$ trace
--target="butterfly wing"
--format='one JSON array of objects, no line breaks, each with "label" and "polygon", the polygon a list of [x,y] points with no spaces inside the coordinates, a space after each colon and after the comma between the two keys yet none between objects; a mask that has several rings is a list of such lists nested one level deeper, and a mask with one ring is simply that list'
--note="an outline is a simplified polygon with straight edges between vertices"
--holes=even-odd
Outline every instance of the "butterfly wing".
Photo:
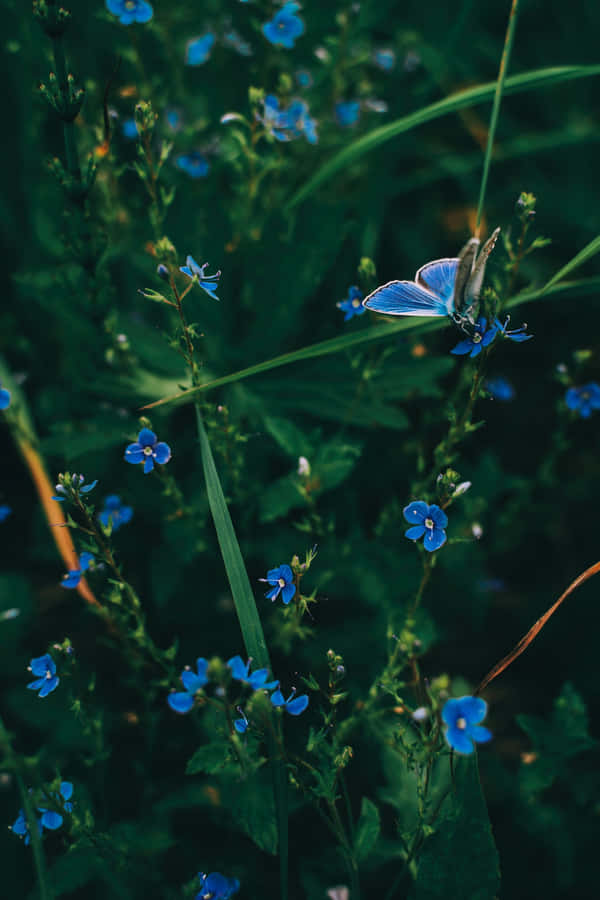
[{"label": "butterfly wing", "polygon": [[479,297],[482,287],[486,264],[489,256],[495,245],[500,231],[499,227],[494,230],[491,236],[482,248],[475,262],[472,273],[467,282],[465,288],[465,313],[475,304]]},{"label": "butterfly wing", "polygon": [[454,311],[454,287],[460,259],[454,258],[446,258],[427,263],[419,269],[415,277],[415,281],[439,297],[445,303],[447,315]]},{"label": "butterfly wing", "polygon": [[392,281],[378,288],[366,297],[362,305],[376,312],[388,315],[437,316],[443,316],[448,315],[448,307],[446,302],[440,297],[415,282],[403,281]]}]

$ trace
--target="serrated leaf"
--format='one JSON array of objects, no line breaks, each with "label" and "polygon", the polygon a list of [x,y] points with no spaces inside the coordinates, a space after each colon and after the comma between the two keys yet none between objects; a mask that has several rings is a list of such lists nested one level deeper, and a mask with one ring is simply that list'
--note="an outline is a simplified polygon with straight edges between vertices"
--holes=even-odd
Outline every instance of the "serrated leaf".
[{"label": "serrated leaf", "polygon": [[193,775],[202,772],[210,774],[214,774],[220,772],[227,766],[229,759],[227,749],[223,743],[210,743],[199,748],[193,755],[188,762],[185,770],[187,775]]}]

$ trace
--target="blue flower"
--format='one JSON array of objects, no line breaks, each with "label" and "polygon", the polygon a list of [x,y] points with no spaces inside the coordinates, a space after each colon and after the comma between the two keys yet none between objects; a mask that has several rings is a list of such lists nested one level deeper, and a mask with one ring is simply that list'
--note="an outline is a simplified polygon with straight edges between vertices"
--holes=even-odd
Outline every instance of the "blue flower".
[{"label": "blue flower", "polygon": [[271,702],[275,708],[284,708],[290,715],[298,716],[306,709],[309,704],[309,697],[305,694],[295,697],[296,690],[294,687],[291,694],[286,701],[280,690],[276,690],[271,696]]},{"label": "blue flower", "polygon": [[405,536],[410,539],[416,541],[425,535],[424,546],[427,551],[432,552],[440,548],[446,541],[445,529],[448,523],[447,516],[440,507],[434,504],[430,505],[423,501],[414,501],[404,508],[403,513],[406,520],[414,526],[405,531]]},{"label": "blue flower", "polygon": [[281,594],[284,605],[288,604],[294,596],[296,592],[296,587],[293,583],[293,574],[289,565],[284,564],[276,568],[268,571],[266,579],[265,577],[258,580],[269,583],[273,587],[264,595],[269,599],[276,600],[280,593]]},{"label": "blue flower", "polygon": [[[43,829],[54,830],[58,829],[63,823],[63,817],[57,812],[43,808],[38,808],[41,817],[35,817],[39,835],[43,835]],[[11,828],[13,832],[20,836],[24,837],[24,841],[25,845],[29,845],[31,838],[28,823],[23,809],[19,810],[17,819]],[[60,797],[54,794],[53,796],[63,807],[66,812],[72,812],[73,804],[69,802],[73,792],[73,785],[69,782],[62,782],[59,789]]]},{"label": "blue flower", "polygon": [[373,61],[379,68],[385,71],[389,71],[393,69],[396,61],[396,56],[394,52],[391,48],[378,48],[373,55]]},{"label": "blue flower", "polygon": [[[88,493],[94,489],[98,482],[98,479],[84,486],[85,477],[82,473],[78,475],[74,473],[70,477],[70,489],[76,493]],[[63,483],[59,483],[54,487],[58,494],[52,497],[52,499],[58,502],[63,502],[66,500],[67,490]]]},{"label": "blue flower", "polygon": [[129,140],[137,139],[139,133],[138,127],[135,118],[127,118],[122,123],[122,133],[125,138]]},{"label": "blue flower", "polygon": [[269,133],[279,141],[289,141],[299,137],[303,134],[309,142],[313,144],[317,142],[316,121],[308,115],[309,111],[308,104],[302,100],[294,100],[286,110],[282,109],[276,96],[268,94],[263,101],[263,117],[257,116]]},{"label": "blue flower", "polygon": [[171,131],[176,132],[180,130],[182,126],[182,114],[180,110],[174,107],[170,107],[165,110],[165,119],[167,125]]},{"label": "blue flower", "polygon": [[12,508],[8,505],[4,504],[0,506],[0,523],[5,521],[9,517],[12,512]]},{"label": "blue flower", "polygon": [[[41,826],[49,830],[57,830],[63,823],[63,818],[58,812],[39,807],[38,810],[42,815],[40,820]],[[59,789],[60,796],[53,795],[56,800],[61,803],[65,811],[70,813],[73,809],[73,805],[70,801],[73,791],[73,784],[69,782],[62,782]]]},{"label": "blue flower", "polygon": [[589,418],[593,410],[600,409],[600,386],[594,381],[582,386],[569,388],[565,395],[565,400],[568,408],[579,413],[582,418]]},{"label": "blue flower", "polygon": [[348,298],[336,304],[338,308],[345,312],[344,321],[348,321],[355,316],[363,315],[367,310],[362,304],[363,294],[357,286],[351,286],[348,291]]},{"label": "blue flower", "polygon": [[147,474],[153,470],[155,461],[160,464],[165,464],[171,459],[171,449],[165,442],[158,442],[156,434],[148,428],[143,428],[138,435],[137,442],[128,445],[125,451],[124,458],[128,463],[135,464],[144,463],[144,474]]},{"label": "blue flower", "polygon": [[254,690],[264,689],[269,690],[278,687],[279,681],[267,681],[269,671],[265,668],[259,669],[250,674],[250,660],[245,664],[239,655],[228,660],[227,665],[231,670],[233,679],[248,685]]},{"label": "blue flower", "polygon": [[515,392],[513,385],[503,376],[496,376],[485,381],[484,386],[493,399],[504,401],[509,401],[514,398]]},{"label": "blue flower", "polygon": [[135,23],[145,23],[151,20],[153,13],[153,7],[145,0],[106,0],[106,6],[109,12],[118,17],[121,24],[128,25]]},{"label": "blue flower", "polygon": [[118,495],[108,495],[104,502],[104,509],[98,513],[98,518],[102,524],[106,527],[112,522],[112,531],[115,532],[124,524],[128,523],[131,519],[133,515],[133,509],[128,506],[123,506]]},{"label": "blue flower", "polygon": [[234,720],[234,728],[241,734],[245,733],[248,727],[249,722],[244,712],[241,707],[237,707],[237,711],[241,714],[241,718]]},{"label": "blue flower", "polygon": [[208,59],[215,40],[215,35],[208,31],[205,35],[191,39],[186,43],[185,64],[192,66],[197,66],[205,63]]},{"label": "blue flower", "polygon": [[70,589],[76,588],[80,581],[83,572],[89,569],[90,565],[94,560],[93,554],[86,552],[81,552],[79,559],[79,568],[70,571],[63,578],[61,582],[61,587]]},{"label": "blue flower", "polygon": [[218,286],[218,281],[222,272],[219,269],[214,275],[205,275],[204,271],[209,264],[209,262],[199,266],[189,254],[186,258],[186,265],[179,270],[190,278],[196,278],[198,286],[200,287],[212,297],[218,300],[216,293]]},{"label": "blue flower", "polygon": [[464,696],[460,698],[450,699],[445,703],[442,712],[442,718],[448,727],[445,732],[445,737],[449,745],[455,750],[464,754],[471,754],[474,749],[474,742],[481,743],[489,741],[492,736],[490,731],[479,724],[485,717],[487,710],[487,704],[483,699],[471,696]]},{"label": "blue flower", "polygon": [[459,355],[469,354],[471,358],[478,356],[481,352],[483,348],[489,346],[492,342],[500,329],[500,324],[495,320],[494,324],[487,328],[487,320],[482,315],[474,326],[473,334],[460,342],[450,351],[452,354]]},{"label": "blue flower", "polygon": [[199,178],[206,177],[209,171],[210,167],[209,163],[205,155],[198,151],[191,151],[187,153],[178,155],[175,160],[177,167],[194,179]]},{"label": "blue flower", "polygon": [[11,396],[10,392],[6,389],[2,388],[0,382],[0,410],[5,410],[10,406]]},{"label": "blue flower", "polygon": [[204,658],[198,658],[196,662],[196,674],[188,667],[182,671],[180,678],[185,689],[185,692],[172,692],[167,698],[167,702],[174,711],[184,714],[189,712],[194,705],[196,694],[201,689],[207,684],[208,680],[207,672],[208,668],[208,661]]},{"label": "blue flower", "polygon": [[42,656],[31,660],[29,670],[36,676],[36,680],[27,685],[28,689],[39,691],[38,697],[44,698],[58,686],[60,678],[56,674],[56,666],[52,658],[48,653]]},{"label": "blue flower", "polygon": [[199,873],[200,885],[200,892],[196,895],[195,900],[228,900],[239,890],[240,884],[238,880],[234,878],[228,878],[216,872],[208,874]]},{"label": "blue flower", "polygon": [[531,339],[534,335],[526,334],[527,324],[520,326],[516,329],[509,331],[507,329],[510,319],[509,315],[503,324],[496,318],[494,321],[494,325],[498,332],[499,332],[506,338],[514,342],[523,342]]},{"label": "blue flower", "polygon": [[342,101],[335,104],[335,116],[338,123],[345,127],[351,126],[357,123],[360,115],[360,105],[359,101]]},{"label": "blue flower", "polygon": [[288,2],[275,15],[273,19],[262,27],[263,34],[273,45],[281,45],[288,49],[293,48],[295,40],[305,32],[305,26],[303,20],[295,14],[300,8],[299,4],[292,2]]},{"label": "blue flower", "polygon": [[306,69],[298,69],[295,74],[296,81],[299,87],[304,88],[309,88],[313,86],[314,81],[313,77],[310,71]]}]

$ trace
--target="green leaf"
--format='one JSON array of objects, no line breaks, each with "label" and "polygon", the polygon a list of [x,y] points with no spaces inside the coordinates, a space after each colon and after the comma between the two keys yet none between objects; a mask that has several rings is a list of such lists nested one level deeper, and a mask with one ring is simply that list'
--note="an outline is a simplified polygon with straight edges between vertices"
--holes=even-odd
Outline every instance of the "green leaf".
[{"label": "green leaf", "polygon": [[[417,874],[409,895],[409,900],[446,900],[451,897],[469,900],[494,900],[498,893],[500,879],[498,857],[479,780],[477,758],[473,756],[455,759],[454,788],[448,773],[446,786],[450,793],[443,803],[439,818],[434,822],[435,832],[426,839],[417,861]],[[448,766],[448,759],[443,759],[441,764]]]},{"label": "green leaf", "polygon": [[356,831],[354,846],[357,859],[360,862],[366,859],[374,847],[381,830],[379,810],[372,801],[363,796],[362,800],[361,811]]},{"label": "green leaf", "polygon": [[[246,569],[229,512],[202,417],[200,407],[196,404],[196,418],[201,457],[209,503],[244,642],[248,656],[253,658],[255,667],[272,669],[263,630]],[[280,863],[280,887],[282,900],[287,899],[288,833],[287,774],[282,760],[276,758],[277,750],[274,739],[271,735],[268,741],[277,818],[273,817],[269,824],[265,822],[264,829],[271,828],[277,832]]]},{"label": "green leaf", "polygon": [[[321,185],[364,155],[390,140],[420,125],[465,108],[473,106],[493,98],[496,91],[496,81],[458,92],[393,122],[375,129],[348,145],[320,168],[312,178],[293,196],[288,205],[289,210],[303,201]],[[530,71],[506,79],[503,92],[505,95],[545,87],[568,80],[600,75],[600,65],[592,66],[572,66],[552,67]]]},{"label": "green leaf", "polygon": [[186,774],[191,775],[197,774],[201,772],[212,774],[219,772],[227,766],[228,760],[228,755],[226,747],[223,743],[210,743],[199,748],[193,755],[188,762],[186,768]]},{"label": "green leaf", "polygon": [[255,843],[262,850],[273,855],[277,855],[278,845],[278,837],[273,793],[266,778],[262,777],[262,773],[255,773],[251,778],[223,785],[220,792],[223,804],[230,811],[234,823],[244,831]]},{"label": "green leaf", "polygon": [[600,235],[591,241],[568,263],[559,270],[547,283],[544,289],[547,289],[554,285],[576,268],[584,263],[600,251]]},{"label": "green leaf", "polygon": [[[147,404],[143,409],[149,409],[177,403],[181,404],[194,401],[201,393],[289,364],[338,352],[369,342],[392,336],[403,331],[428,332],[447,326],[448,322],[444,318],[434,322],[423,323],[422,319],[407,317],[403,320],[368,327],[358,333],[340,336],[290,352],[216,379],[183,392]],[[600,288],[600,276],[573,282],[556,284],[549,288],[527,289],[509,300],[506,306],[511,309],[524,303],[543,298],[548,299],[565,295],[579,296],[591,293]]]}]

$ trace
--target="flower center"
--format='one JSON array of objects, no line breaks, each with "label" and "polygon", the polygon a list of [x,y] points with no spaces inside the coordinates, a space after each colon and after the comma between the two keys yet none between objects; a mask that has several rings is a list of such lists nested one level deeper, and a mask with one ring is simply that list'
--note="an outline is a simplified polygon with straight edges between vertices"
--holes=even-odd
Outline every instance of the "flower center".
[{"label": "flower center", "polygon": [[465,718],[463,717],[459,717],[456,722],[456,727],[462,730],[466,729],[467,723]]},{"label": "flower center", "polygon": [[129,10],[133,10],[136,6],[136,0],[126,0],[125,4],[124,4],[126,9]]},{"label": "flower center", "polygon": [[425,519],[424,523],[425,527],[429,529],[433,529],[435,524],[433,520],[429,517]]},{"label": "flower center", "polygon": [[352,301],[352,306],[356,308],[357,308],[360,306],[360,302],[362,302],[356,298]]},{"label": "flower center", "polygon": [[278,580],[278,584],[281,588],[285,587],[286,583],[284,579],[283,578],[279,578]]},{"label": "flower center", "polygon": [[588,400],[590,396],[589,392],[585,391],[580,394],[580,399],[584,400]]},{"label": "flower center", "polygon": [[147,446],[143,448],[143,454],[147,456],[151,456],[152,454],[152,448],[151,446]]},{"label": "flower center", "polygon": [[472,341],[473,339],[473,343],[479,343],[482,339],[482,335],[478,333],[475,333],[473,336]]},{"label": "flower center", "polygon": [[277,28],[281,31],[285,29],[286,25],[284,22],[279,22]]}]

